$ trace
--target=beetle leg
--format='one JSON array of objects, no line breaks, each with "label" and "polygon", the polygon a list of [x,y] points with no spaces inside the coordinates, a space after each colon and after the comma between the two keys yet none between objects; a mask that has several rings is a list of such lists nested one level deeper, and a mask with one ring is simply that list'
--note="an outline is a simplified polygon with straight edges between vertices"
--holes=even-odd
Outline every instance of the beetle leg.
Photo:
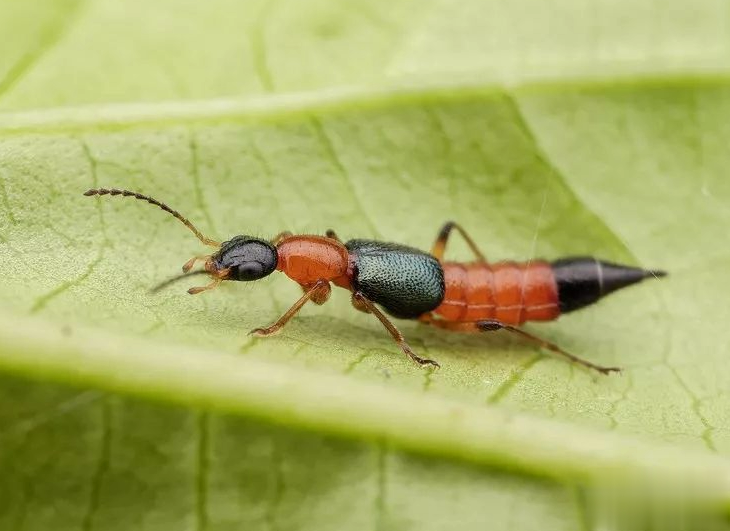
[{"label": "beetle leg", "polygon": [[557,345],[516,327],[501,322],[497,320],[489,320],[462,322],[454,322],[437,319],[433,319],[428,316],[420,320],[423,322],[447,330],[465,332],[487,332],[500,330],[504,330],[517,335],[539,346],[566,358],[572,362],[597,371],[603,374],[608,374],[611,372],[620,372],[621,368],[602,366],[576,356],[564,350]]},{"label": "beetle leg", "polygon": [[342,243],[342,241],[338,236],[334,230],[330,229],[328,229],[325,234],[328,238],[336,240],[338,242]]},{"label": "beetle leg", "polygon": [[485,331],[505,330],[521,337],[539,346],[564,357],[573,362],[597,371],[603,374],[608,374],[611,372],[621,372],[621,368],[617,367],[608,367],[599,365],[572,354],[564,350],[554,343],[550,342],[516,327],[504,324],[495,320],[479,321],[478,326],[480,330]]},{"label": "beetle leg", "polygon": [[197,261],[201,260],[204,261],[211,257],[211,255],[196,255],[186,262],[182,267],[182,271],[185,273],[189,272]]},{"label": "beetle leg", "polygon": [[215,278],[212,282],[205,286],[197,287],[192,287],[187,290],[189,294],[193,295],[216,288],[223,280],[222,278]]},{"label": "beetle leg", "polygon": [[271,241],[271,242],[274,246],[278,245],[281,241],[287,238],[292,236],[294,234],[290,231],[282,231],[274,237]]},{"label": "beetle leg", "polygon": [[405,340],[402,334],[388,318],[368,299],[360,292],[354,292],[352,296],[353,305],[358,310],[373,314],[377,318],[390,334],[394,340],[408,357],[421,366],[428,365],[432,365],[436,367],[441,367],[436,361],[419,357],[415,354]]},{"label": "beetle leg", "polygon": [[430,253],[440,261],[442,261],[445,251],[446,245],[452,230],[455,229],[460,233],[479,262],[486,262],[486,259],[475,243],[462,227],[455,222],[449,221],[444,224],[440,230],[436,240],[433,245]]},{"label": "beetle leg", "polygon": [[[321,305],[325,303],[330,298],[331,291],[329,283],[326,284],[327,288],[325,289],[319,289],[312,293],[310,300],[317,305]],[[313,284],[301,285],[302,290],[305,294],[313,288],[317,283]]]},{"label": "beetle leg", "polygon": [[354,292],[351,299],[352,306],[357,310],[364,313],[371,313],[369,306],[363,301],[364,296],[360,297],[356,297]]},{"label": "beetle leg", "polygon": [[288,321],[298,313],[305,303],[311,300],[314,302],[321,300],[320,304],[327,300],[331,289],[329,281],[321,279],[312,285],[276,322],[269,326],[264,328],[255,328],[249,333],[258,337],[264,337],[272,335],[279,331]]}]

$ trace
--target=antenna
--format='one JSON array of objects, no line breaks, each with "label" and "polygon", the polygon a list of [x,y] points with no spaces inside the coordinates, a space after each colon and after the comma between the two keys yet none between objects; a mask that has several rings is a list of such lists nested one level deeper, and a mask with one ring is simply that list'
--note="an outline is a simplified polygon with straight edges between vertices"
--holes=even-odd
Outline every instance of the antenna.
[{"label": "antenna", "polygon": [[133,197],[136,199],[145,201],[160,208],[169,213],[180,221],[193,232],[200,241],[206,245],[217,248],[220,247],[220,243],[204,236],[189,220],[165,204],[151,197],[135,192],[127,190],[98,188],[100,189],[90,189],[83,193],[84,196],[102,196],[107,195],[116,196],[120,195],[124,197]]}]

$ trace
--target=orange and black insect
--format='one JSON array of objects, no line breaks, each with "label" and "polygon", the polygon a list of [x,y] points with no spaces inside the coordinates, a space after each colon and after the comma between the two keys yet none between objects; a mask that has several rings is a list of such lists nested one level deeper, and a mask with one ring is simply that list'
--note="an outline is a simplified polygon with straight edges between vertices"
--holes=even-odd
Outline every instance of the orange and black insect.
[{"label": "orange and black insect", "polygon": [[[208,274],[212,280],[207,286],[189,288],[188,293],[195,294],[215,288],[224,280],[253,281],[267,276],[276,270],[283,272],[302,287],[304,294],[272,325],[251,330],[256,336],[269,336],[277,332],[309,301],[320,305],[328,300],[332,284],[352,291],[352,304],[356,309],[374,315],[386,329],[405,354],[420,365],[440,366],[436,361],[419,357],[411,349],[398,329],[376,304],[393,317],[416,320],[442,329],[465,332],[483,332],[506,330],[577,363],[605,374],[621,369],[597,365],[567,352],[556,345],[517,328],[527,321],[547,321],[594,303],[607,294],[650,277],[664,277],[664,271],[653,271],[601,261],[591,257],[566,258],[555,261],[505,262],[489,264],[467,233],[455,222],[447,222],[440,231],[430,254],[404,245],[356,238],[343,243],[331,229],[325,236],[281,233],[270,241],[246,235],[239,235],[220,243],[204,236],[191,222],[176,211],[151,197],[133,191],[104,188],[87,190],[86,196],[105,195],[134,197],[160,207],[186,225],[204,244],[215,249],[212,253],[193,257],[183,265],[183,274],[162,284],[193,274]],[[453,230],[460,232],[475,256],[475,260],[467,263],[443,261],[446,244]],[[204,261],[204,269],[190,272],[196,261]]]}]

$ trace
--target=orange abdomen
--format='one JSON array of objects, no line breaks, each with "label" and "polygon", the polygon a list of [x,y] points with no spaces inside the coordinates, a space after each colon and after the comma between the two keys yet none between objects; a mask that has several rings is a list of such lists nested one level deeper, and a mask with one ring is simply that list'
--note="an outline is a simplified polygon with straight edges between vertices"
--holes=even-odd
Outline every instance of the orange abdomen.
[{"label": "orange abdomen", "polygon": [[433,312],[450,321],[476,321],[490,319],[495,319],[510,325],[519,325],[527,321],[544,321],[556,319],[560,314],[557,285],[550,264],[542,261],[528,263],[503,262],[495,264],[446,262],[442,264],[446,288],[444,300]]},{"label": "orange abdomen", "polygon": [[321,279],[329,280],[339,286],[350,288],[349,271],[349,254],[344,245],[335,240],[326,237],[309,235],[291,236],[281,241],[277,246],[278,261],[277,268],[295,281],[304,286],[311,285]]}]

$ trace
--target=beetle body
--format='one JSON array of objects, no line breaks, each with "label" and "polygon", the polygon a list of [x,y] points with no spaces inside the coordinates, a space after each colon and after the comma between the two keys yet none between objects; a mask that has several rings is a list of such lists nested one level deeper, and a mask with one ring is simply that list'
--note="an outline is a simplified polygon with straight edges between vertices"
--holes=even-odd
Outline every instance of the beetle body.
[{"label": "beetle body", "polygon": [[[469,332],[507,330],[584,366],[606,373],[620,369],[597,365],[564,351],[559,347],[516,327],[528,321],[551,321],[566,313],[593,304],[607,294],[650,277],[665,276],[663,271],[652,271],[600,261],[590,257],[565,258],[551,262],[536,260],[523,263],[511,262],[489,263],[463,229],[455,223],[448,222],[442,227],[430,253],[399,244],[355,238],[344,243],[330,230],[326,236],[281,234],[270,242],[256,237],[241,235],[221,244],[206,237],[186,218],[163,203],[136,192],[114,189],[92,189],[83,194],[133,197],[155,205],[182,221],[204,244],[216,248],[212,254],[193,257],[183,267],[184,275],[204,273],[213,279],[207,286],[190,288],[187,292],[194,294],[214,288],[224,280],[250,281],[262,278],[279,269],[303,288],[305,294],[272,325],[251,331],[260,336],[267,336],[279,331],[309,300],[321,305],[329,298],[332,284],[351,291],[354,308],[375,315],[408,357],[422,365],[438,365],[435,361],[420,358],[414,354],[399,331],[381,311],[377,304],[393,317],[416,320],[447,330]],[[477,259],[471,262],[443,261],[445,246],[452,230],[457,230],[466,241]],[[205,260],[204,270],[190,271],[196,260]]]},{"label": "beetle body", "polygon": [[[478,254],[479,260],[471,262],[442,262],[443,246],[435,245],[431,255],[404,245],[361,239],[351,240],[343,244],[333,235],[327,238],[316,236],[291,236],[283,238],[277,245],[278,268],[302,286],[304,290],[312,289],[311,300],[320,304],[328,299],[330,282],[353,292],[353,304],[357,309],[375,314],[387,328],[406,354],[420,364],[438,364],[415,355],[395,327],[371,303],[379,304],[388,313],[397,318],[414,319],[443,329],[466,332],[505,330],[513,332],[575,362],[604,373],[620,370],[614,367],[605,367],[574,356],[552,343],[543,340],[516,327],[528,321],[551,321],[566,313],[593,304],[609,293],[651,277],[664,276],[663,272],[615,264],[588,257],[565,258],[552,262],[542,261],[489,263]],[[272,327],[256,330],[257,334],[268,335],[279,329],[289,318],[288,312]],[[325,281],[327,287],[315,283]]]},{"label": "beetle body", "polygon": [[565,313],[585,307],[617,289],[636,283],[654,274],[643,269],[600,261],[590,257],[564,258],[551,263],[541,260],[526,262],[441,262],[432,255],[405,245],[357,238],[343,243],[331,238],[309,235],[284,237],[277,245],[278,269],[306,288],[323,279],[354,292],[360,292],[370,300],[380,305],[392,316],[404,319],[417,319],[431,313],[441,319],[452,322],[473,322],[493,320],[518,327],[528,321],[551,321]]}]

